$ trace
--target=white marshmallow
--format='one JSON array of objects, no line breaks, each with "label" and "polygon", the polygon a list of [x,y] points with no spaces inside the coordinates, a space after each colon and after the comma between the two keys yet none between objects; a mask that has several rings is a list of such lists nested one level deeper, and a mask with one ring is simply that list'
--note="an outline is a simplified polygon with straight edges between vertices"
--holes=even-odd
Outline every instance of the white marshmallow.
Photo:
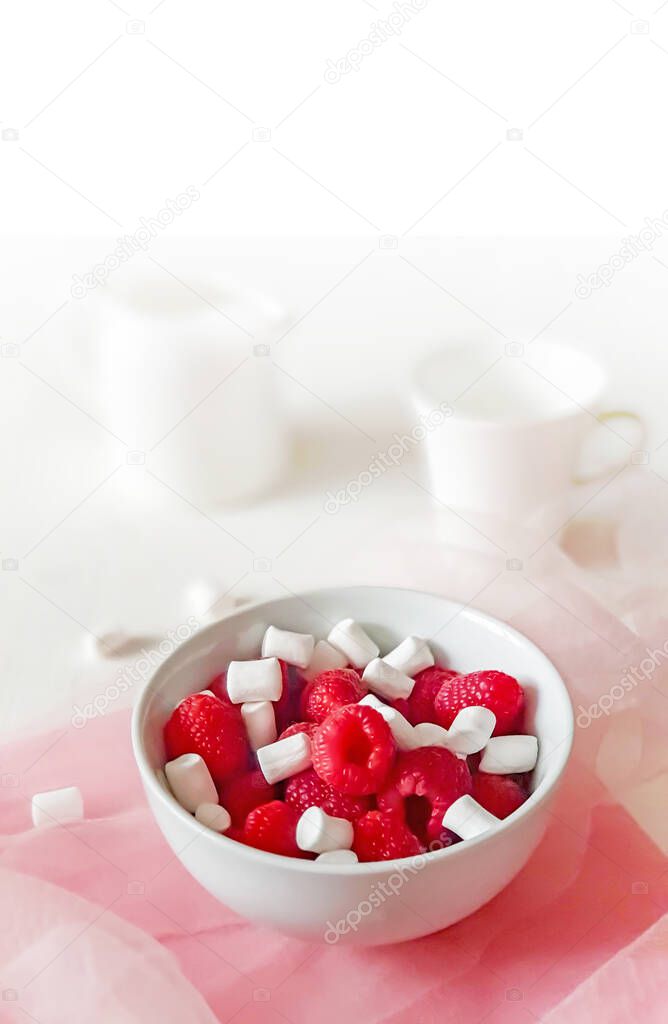
[{"label": "white marshmallow", "polygon": [[414,680],[402,672],[388,664],[382,658],[374,658],[365,668],[362,677],[369,690],[389,700],[409,697],[414,687]]},{"label": "white marshmallow", "polygon": [[262,657],[276,657],[300,668],[306,668],[313,654],[314,646],[314,637],[310,634],[304,634],[282,630],[270,625],[266,630],[262,643]]},{"label": "white marshmallow", "polygon": [[207,803],[200,804],[196,809],[195,817],[199,823],[216,832],[223,833],[231,826],[231,817],[227,810],[223,807],[215,803]]},{"label": "white marshmallow", "polygon": [[282,690],[282,676],[281,667],[276,657],[246,661],[231,661],[228,667],[226,680],[228,696],[231,702],[236,704],[269,700],[275,701],[280,698]]},{"label": "white marshmallow", "polygon": [[297,824],[296,833],[297,846],[302,850],[320,854],[336,850],[349,849],[353,841],[353,826],[349,820],[329,815],[319,807],[311,806],[304,811]]},{"label": "white marshmallow", "polygon": [[309,681],[322,672],[340,668],[345,668],[348,664],[348,659],[345,654],[338,650],[326,641],[320,640],[315,645],[312,657],[308,665],[303,673],[304,677]]},{"label": "white marshmallow", "polygon": [[163,790],[170,795],[173,795],[165,774],[164,769],[160,768],[156,770],[156,775],[159,783]]},{"label": "white marshmallow", "polygon": [[385,655],[383,660],[390,665],[409,676],[413,677],[419,672],[435,663],[434,657],[426,641],[422,638],[415,636],[409,636],[390,652]]},{"label": "white marshmallow", "polygon": [[166,777],[173,794],[182,807],[191,813],[195,812],[197,807],[203,803],[217,803],[218,797],[216,789],[207,766],[200,755],[192,753],[187,753],[169,762],[165,766]]},{"label": "white marshmallow", "polygon": [[380,713],[389,726],[398,749],[403,751],[413,749],[416,745],[414,739],[414,728],[406,718],[397,710],[380,701],[374,694],[367,694],[359,703],[373,708]]},{"label": "white marshmallow", "polygon": [[449,748],[449,734],[447,730],[437,724],[429,722],[416,724],[413,729],[414,747],[436,746],[439,747]]},{"label": "white marshmallow", "polygon": [[311,764],[311,745],[309,736],[303,732],[292,735],[263,747],[257,749],[257,757],[260,768],[267,782],[271,784],[281,781],[308,768]]},{"label": "white marshmallow", "polygon": [[259,748],[271,744],[276,740],[277,732],[274,709],[274,704],[270,701],[247,702],[241,705],[241,714],[245,725],[250,746],[255,752]]},{"label": "white marshmallow", "polygon": [[481,706],[471,706],[463,709],[457,714],[448,731],[448,748],[455,753],[467,755],[479,752],[489,741],[496,724],[496,717],[492,711]]},{"label": "white marshmallow", "polygon": [[535,766],[538,753],[538,742],[536,736],[515,735],[494,737],[490,739],[483,752],[479,767],[480,771],[492,774],[511,774],[531,771]]},{"label": "white marshmallow", "polygon": [[316,862],[339,864],[358,863],[358,858],[355,852],[349,849],[338,849],[329,851],[319,854],[316,858]]},{"label": "white marshmallow", "polygon": [[449,829],[463,840],[472,839],[489,830],[499,823],[499,819],[486,810],[469,795],[464,795],[453,802],[445,812],[442,822],[443,826]]},{"label": "white marshmallow", "polygon": [[368,663],[379,656],[380,651],[378,647],[359,624],[351,618],[347,618],[336,624],[330,632],[327,639],[330,644],[343,653],[355,668],[362,669],[366,667]]},{"label": "white marshmallow", "polygon": [[51,825],[80,820],[83,818],[84,809],[82,795],[78,787],[74,786],[33,794],[31,805],[32,821],[35,827]]}]

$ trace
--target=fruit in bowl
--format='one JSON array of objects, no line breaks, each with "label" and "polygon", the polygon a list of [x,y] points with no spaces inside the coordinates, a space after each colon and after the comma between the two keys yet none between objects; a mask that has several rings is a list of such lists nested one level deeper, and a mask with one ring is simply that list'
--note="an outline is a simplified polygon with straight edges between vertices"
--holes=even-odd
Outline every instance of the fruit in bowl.
[{"label": "fruit in bowl", "polygon": [[[520,749],[529,737],[507,735],[523,728],[524,691],[515,677],[493,670],[462,675],[437,664],[426,640],[410,636],[403,644],[430,664],[416,673],[416,662],[401,656],[401,645],[384,659],[370,659],[362,673],[348,665],[312,674],[309,682],[298,672],[311,666],[301,652],[314,650],[314,637],[268,627],[261,648],[275,653],[262,659],[231,663],[228,673],[216,676],[218,695],[208,689],[183,698],[165,725],[166,777],[181,805],[196,812],[202,773],[209,772],[208,797],[217,785],[221,814],[209,820],[214,831],[227,832],[237,841],[272,853],[313,858],[341,850],[351,851],[349,862],[383,860],[425,853],[473,836],[482,822],[488,827],[517,810],[528,796],[527,781],[506,780],[506,789],[492,783],[496,775],[508,776],[534,769],[538,744],[532,743],[528,760]],[[228,783],[248,786],[258,772],[269,788],[267,802],[254,804],[241,819],[237,812],[235,828],[220,791]],[[427,672],[431,699],[418,687],[421,720],[416,727],[399,710],[383,700],[397,693],[410,717],[412,692]],[[492,736],[507,736],[501,761],[484,773],[480,759],[470,763],[467,757],[493,749]],[[467,816],[459,835],[445,824],[445,811],[466,795]],[[276,722],[280,708],[297,705],[304,721],[290,721],[278,740]],[[346,630],[365,640],[364,628],[348,618]],[[314,818],[312,807],[322,811],[316,835],[308,825]],[[339,622],[332,631],[334,638],[345,629]],[[332,655],[348,656],[330,644]],[[299,657],[301,667],[289,662]]]},{"label": "fruit in bowl", "polygon": [[[350,588],[308,594],[308,604],[290,597],[238,613],[197,634],[164,663],[144,691],[135,712],[133,730],[135,751],[151,807],[166,837],[188,870],[213,894],[241,913],[306,938],[367,943],[398,941],[445,927],[490,899],[518,872],[543,833],[548,806],[570,750],[573,717],[563,683],[546,657],[525,638],[498,621],[434,596],[387,588]],[[389,878],[398,879],[403,896],[376,906],[370,894]]]}]

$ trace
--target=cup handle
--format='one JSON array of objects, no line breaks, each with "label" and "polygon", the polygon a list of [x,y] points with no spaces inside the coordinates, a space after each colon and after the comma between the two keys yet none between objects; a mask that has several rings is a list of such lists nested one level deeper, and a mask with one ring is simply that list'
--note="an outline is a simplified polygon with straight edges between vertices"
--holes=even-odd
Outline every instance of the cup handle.
[{"label": "cup handle", "polygon": [[[603,425],[612,420],[619,419],[634,423],[637,429],[636,447],[641,445],[646,433],[645,423],[639,415],[629,410],[620,409],[605,411],[596,416],[599,424]],[[620,467],[625,464],[622,459],[620,462],[611,464],[596,472],[589,474],[575,474],[572,481],[578,485],[590,483],[607,477],[612,469]]]}]

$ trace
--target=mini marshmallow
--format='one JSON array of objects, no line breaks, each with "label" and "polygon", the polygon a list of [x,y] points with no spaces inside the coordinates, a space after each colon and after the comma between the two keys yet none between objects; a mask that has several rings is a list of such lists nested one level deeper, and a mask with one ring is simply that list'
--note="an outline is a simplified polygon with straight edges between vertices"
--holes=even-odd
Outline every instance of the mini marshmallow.
[{"label": "mini marshmallow", "polygon": [[33,794],[31,805],[32,823],[36,827],[65,823],[82,819],[84,811],[82,795],[78,787],[74,786]]},{"label": "mini marshmallow", "polygon": [[173,795],[165,774],[164,769],[160,768],[156,770],[156,776],[159,783],[163,790],[170,795]]},{"label": "mini marshmallow", "polygon": [[472,839],[489,830],[499,823],[499,819],[486,810],[469,795],[464,795],[453,802],[445,812],[442,822],[443,826],[453,832],[463,840]]},{"label": "mini marshmallow", "polygon": [[413,678],[418,672],[435,664],[434,657],[426,641],[422,638],[415,636],[409,636],[383,658],[384,662]]},{"label": "mini marshmallow", "polygon": [[378,657],[380,653],[378,646],[371,639],[362,627],[351,618],[347,618],[336,624],[330,632],[327,638],[328,642],[347,657],[348,661],[356,668],[361,669],[365,668],[369,662]]},{"label": "mini marshmallow", "polygon": [[348,659],[345,654],[338,650],[326,641],[322,640],[316,643],[314,648],[312,657],[303,674],[307,681],[309,681],[322,672],[341,668],[345,668],[348,664]]},{"label": "mini marshmallow", "polygon": [[276,657],[300,668],[306,668],[313,654],[314,646],[314,637],[310,634],[305,634],[283,630],[273,626],[269,626],[266,631],[262,643],[262,657]]},{"label": "mini marshmallow", "polygon": [[531,771],[535,766],[538,753],[538,742],[536,736],[514,735],[491,737],[483,752],[479,767],[480,771],[492,774],[511,774]]},{"label": "mini marshmallow", "polygon": [[246,729],[250,746],[255,751],[274,742],[277,736],[277,730],[273,703],[269,701],[260,701],[241,704],[241,713]]},{"label": "mini marshmallow", "polygon": [[282,676],[281,667],[276,657],[246,661],[231,661],[228,667],[226,680],[228,696],[231,702],[237,704],[264,701],[275,701],[280,698],[282,690]]},{"label": "mini marshmallow", "polygon": [[414,739],[414,728],[410,723],[398,710],[383,703],[373,694],[367,694],[359,703],[373,708],[380,713],[389,726],[398,749],[403,751],[413,749],[416,745]]},{"label": "mini marshmallow", "polygon": [[196,809],[195,818],[199,823],[216,832],[223,833],[231,826],[231,818],[229,812],[223,807],[215,803],[207,803],[200,804]]},{"label": "mini marshmallow", "polygon": [[434,746],[448,748],[449,746],[449,734],[447,730],[437,724],[429,722],[424,722],[416,725],[413,729],[413,735],[414,747]]},{"label": "mini marshmallow", "polygon": [[260,748],[256,752],[260,768],[267,782],[271,784],[281,781],[308,768],[311,764],[311,745],[309,736],[304,733],[297,733]]},{"label": "mini marshmallow", "polygon": [[380,658],[373,658],[364,670],[362,677],[363,682],[367,685],[368,689],[380,696],[390,700],[409,697],[414,687],[414,680],[407,675],[390,665]]},{"label": "mini marshmallow", "polygon": [[358,863],[358,858],[355,852],[349,849],[338,849],[329,851],[319,854],[316,858],[316,862],[339,864]]},{"label": "mini marshmallow", "polygon": [[329,815],[319,807],[311,806],[304,811],[297,824],[296,833],[297,846],[302,850],[319,854],[344,849],[349,849],[353,841],[353,826],[349,820]]},{"label": "mini marshmallow", "polygon": [[492,711],[482,706],[470,706],[463,709],[457,714],[448,731],[448,748],[455,753],[466,755],[477,753],[484,748],[489,741],[496,724],[496,717]]},{"label": "mini marshmallow", "polygon": [[217,803],[218,797],[216,789],[207,766],[199,754],[187,753],[165,764],[165,773],[170,787],[174,796],[181,806],[189,812],[194,813],[199,805],[205,803]]}]

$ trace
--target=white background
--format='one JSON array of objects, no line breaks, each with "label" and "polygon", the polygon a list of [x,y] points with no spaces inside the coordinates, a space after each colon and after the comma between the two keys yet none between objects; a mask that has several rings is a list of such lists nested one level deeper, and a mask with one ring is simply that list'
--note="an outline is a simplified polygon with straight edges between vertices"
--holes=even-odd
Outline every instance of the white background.
[{"label": "white background", "polygon": [[[508,3],[427,1],[422,10],[406,13],[396,35],[379,44],[333,85],[324,80],[328,63],[347,58],[395,8],[385,0],[343,0],[337,4],[162,0],[161,4],[108,0],[48,3],[3,4],[0,71],[2,127],[19,130],[18,141],[2,145],[0,213],[5,230],[89,234],[131,227],[140,216],[149,216],[189,184],[205,188],[205,197],[178,229],[191,234],[365,234],[418,232],[432,234],[622,234],[666,210],[664,103],[668,81],[668,6],[657,2],[512,0]],[[271,128],[270,140],[253,142],[254,128]],[[509,128],[523,131],[522,141],[507,142]]]},{"label": "white background", "polygon": [[[609,372],[608,404],[636,409],[647,422],[648,471],[668,477],[668,412],[664,398],[668,246],[662,234],[586,299],[576,293],[578,279],[608,265],[624,241],[667,210],[665,100],[668,83],[668,4],[593,2],[429,3],[403,15],[401,31],[360,58],[375,23],[397,12],[386,0],[344,0],[335,4],[163,0],[159,3],[5,3],[0,44],[0,222],[3,234],[0,339],[2,559],[19,564],[0,573],[0,595],[7,636],[1,652],[3,721],[11,729],[100,688],[100,673],[83,656],[91,636],[121,620],[178,622],[176,595],[189,580],[207,576],[220,593],[242,598],[349,577],[385,530],[385,557],[413,536],[439,538],[431,497],[398,472],[389,474],[344,515],[322,516],[323,496],[363,470],[392,434],[412,421],[407,379],[418,356],[447,340],[479,332],[500,347],[541,337],[566,341],[593,353]],[[291,328],[271,353],[282,379],[297,452],[290,472],[272,499],[207,517],[127,460],[127,447],[109,437],[96,388],[100,337],[87,323],[93,299],[73,300],[70,283],[105,259],[120,236],[133,233],[191,185],[201,196],[132,261],[132,273],[150,267],[192,286],[202,271],[224,271],[278,299],[287,311]],[[332,84],[324,78],[330,62],[359,63]],[[203,396],[186,386],[174,422]],[[273,562],[271,577],[256,567],[258,557]]]}]

